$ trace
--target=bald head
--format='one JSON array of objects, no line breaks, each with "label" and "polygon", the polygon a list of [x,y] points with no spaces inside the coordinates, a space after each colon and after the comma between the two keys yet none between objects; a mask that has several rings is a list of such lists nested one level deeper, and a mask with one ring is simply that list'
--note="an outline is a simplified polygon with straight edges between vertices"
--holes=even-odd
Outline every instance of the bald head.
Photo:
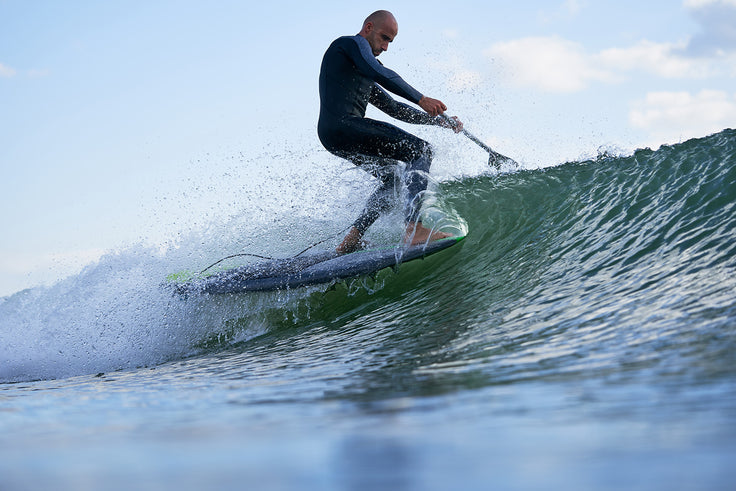
[{"label": "bald head", "polygon": [[398,25],[396,19],[389,11],[383,10],[379,10],[369,15],[365,20],[359,35],[363,37],[369,42],[374,56],[379,56],[383,51],[387,51],[389,43],[392,42],[398,33]]},{"label": "bald head", "polygon": [[363,24],[364,29],[369,22],[375,25],[383,25],[386,23],[394,24],[397,28],[397,22],[395,18],[392,13],[386,10],[378,10],[369,15],[365,20]]}]

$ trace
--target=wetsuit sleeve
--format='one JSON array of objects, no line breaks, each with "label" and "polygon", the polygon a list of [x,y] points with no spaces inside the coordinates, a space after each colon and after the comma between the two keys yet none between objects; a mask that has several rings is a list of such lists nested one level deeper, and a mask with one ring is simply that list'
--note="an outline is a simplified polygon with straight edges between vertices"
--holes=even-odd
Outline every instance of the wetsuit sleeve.
[{"label": "wetsuit sleeve", "polygon": [[351,53],[351,57],[357,68],[363,75],[373,80],[380,85],[393,93],[402,97],[417,104],[423,96],[420,92],[411,86],[406,82],[396,73],[380,64],[371,51],[370,45],[366,39],[361,36],[357,35],[353,37],[355,44],[355,50]]},{"label": "wetsuit sleeve", "polygon": [[408,105],[395,100],[391,97],[382,89],[377,85],[373,85],[370,95],[369,102],[376,107],[393,118],[412,124],[438,124],[437,120],[425,112]]}]

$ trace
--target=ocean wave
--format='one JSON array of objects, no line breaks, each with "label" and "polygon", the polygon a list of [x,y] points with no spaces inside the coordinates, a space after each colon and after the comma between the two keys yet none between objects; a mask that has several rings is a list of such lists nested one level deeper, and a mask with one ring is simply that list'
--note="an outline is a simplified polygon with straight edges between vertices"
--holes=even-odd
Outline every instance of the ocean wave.
[{"label": "ocean wave", "polygon": [[627,359],[659,366],[668,356],[690,356],[695,346],[716,360],[735,343],[724,331],[736,318],[736,209],[736,130],[726,130],[711,136],[653,150],[645,149],[623,157],[608,155],[549,168],[479,176],[441,183],[437,207],[466,222],[469,235],[458,249],[419,264],[410,263],[375,280],[356,280],[334,291],[321,286],[293,291],[181,300],[160,286],[164,277],[193,256],[186,243],[165,254],[136,249],[108,255],[75,276],[49,287],[33,288],[0,301],[0,382],[57,378],[153,365],[235,345],[283,326],[343,325],[400,326],[412,337],[445,330],[431,362],[423,362],[421,370],[428,372],[490,364],[500,380],[544,375],[542,360],[564,358],[554,376],[591,366],[588,359],[597,353],[596,368],[605,369]]}]

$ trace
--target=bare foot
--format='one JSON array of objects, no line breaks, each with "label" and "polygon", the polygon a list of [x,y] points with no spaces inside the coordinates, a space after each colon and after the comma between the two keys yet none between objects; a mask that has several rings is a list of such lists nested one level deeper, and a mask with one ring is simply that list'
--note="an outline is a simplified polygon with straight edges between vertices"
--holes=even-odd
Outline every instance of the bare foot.
[{"label": "bare foot", "polygon": [[358,229],[354,227],[352,227],[341,243],[337,246],[336,251],[339,254],[345,254],[349,253],[354,252],[361,249],[361,241],[362,235]]},{"label": "bare foot", "polygon": [[452,237],[452,235],[438,230],[434,230],[424,227],[421,222],[409,222],[406,227],[405,231],[404,242],[410,245],[416,245],[433,241],[445,238]]}]

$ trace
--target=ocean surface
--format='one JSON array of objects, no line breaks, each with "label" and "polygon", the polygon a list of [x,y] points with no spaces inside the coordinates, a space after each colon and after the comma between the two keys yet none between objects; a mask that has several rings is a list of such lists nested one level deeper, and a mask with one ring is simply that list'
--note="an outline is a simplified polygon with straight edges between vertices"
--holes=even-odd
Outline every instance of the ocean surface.
[{"label": "ocean surface", "polygon": [[[212,261],[201,252],[224,256],[233,250],[216,250],[206,241],[187,240],[167,251],[136,248],[109,254],[80,273],[50,286],[32,288],[0,299],[0,490],[61,489],[445,490],[530,489],[729,490],[736,484],[736,130],[727,130],[672,146],[533,170],[510,171],[441,181],[431,211],[443,228],[468,233],[463,243],[436,255],[369,278],[284,292],[180,298],[161,284],[165,276],[193,263],[202,268]],[[273,247],[272,255],[299,253],[305,241],[296,238]],[[324,225],[337,233],[345,223]]]}]

